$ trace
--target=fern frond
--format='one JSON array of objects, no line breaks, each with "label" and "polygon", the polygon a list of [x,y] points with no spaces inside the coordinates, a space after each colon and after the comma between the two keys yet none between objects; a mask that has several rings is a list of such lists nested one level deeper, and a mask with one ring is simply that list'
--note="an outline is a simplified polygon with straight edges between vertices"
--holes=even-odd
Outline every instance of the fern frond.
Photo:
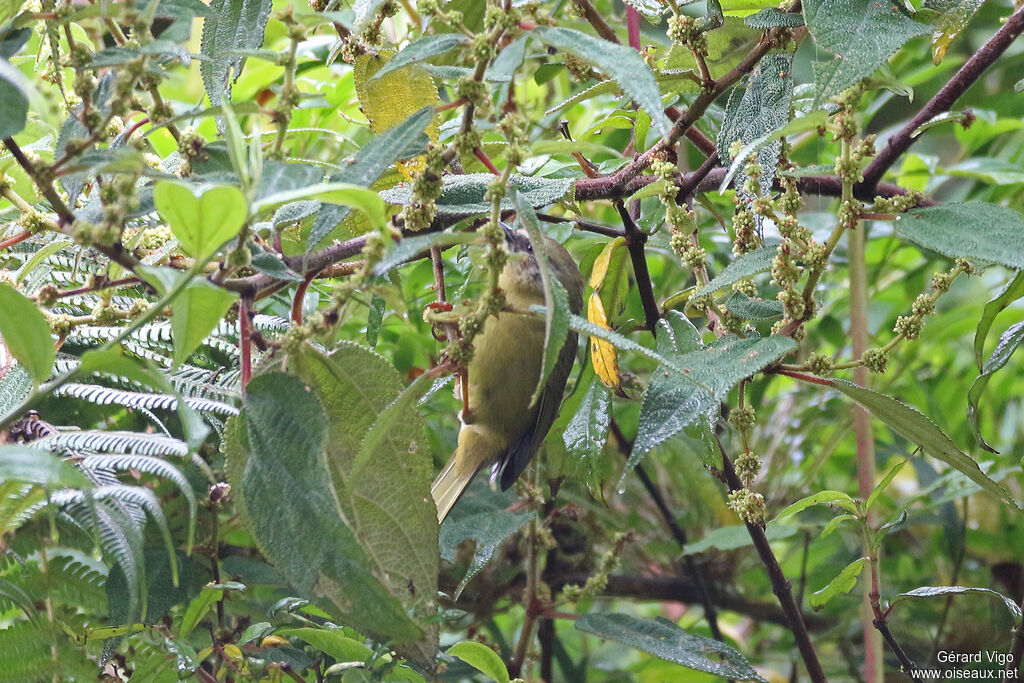
[{"label": "fern frond", "polygon": [[46,497],[44,489],[39,486],[10,481],[0,482],[0,536],[4,535],[19,528],[35,515],[37,511],[46,505]]},{"label": "fern frond", "polygon": [[[86,400],[97,405],[119,405],[130,408],[138,408],[168,410],[176,410],[178,400],[174,395],[137,392],[77,383],[68,383],[56,389],[53,394],[57,396],[69,396]],[[186,398],[186,405],[197,411],[230,416],[237,415],[239,411],[235,407],[222,402],[198,398]]]},{"label": "fern frond", "polygon": [[240,399],[240,370],[230,370],[224,371],[220,368],[213,370],[192,366],[184,365],[178,369],[168,374],[167,377],[173,386],[186,398],[203,398],[221,401],[227,403],[231,403]]},{"label": "fern frond", "polygon": [[85,430],[87,431],[66,431],[31,442],[32,447],[60,453],[68,449],[94,452],[134,454],[156,456],[187,457],[189,452],[187,444],[177,439],[156,434],[146,434],[134,432],[100,431]]}]

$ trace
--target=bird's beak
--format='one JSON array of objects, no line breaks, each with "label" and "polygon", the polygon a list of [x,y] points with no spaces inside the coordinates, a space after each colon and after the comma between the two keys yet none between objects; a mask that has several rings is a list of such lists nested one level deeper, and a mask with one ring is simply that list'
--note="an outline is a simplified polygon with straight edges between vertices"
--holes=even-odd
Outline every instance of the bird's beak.
[{"label": "bird's beak", "polygon": [[513,242],[514,231],[507,224],[503,222],[499,222],[499,224],[503,231],[504,231],[506,242],[511,245]]}]

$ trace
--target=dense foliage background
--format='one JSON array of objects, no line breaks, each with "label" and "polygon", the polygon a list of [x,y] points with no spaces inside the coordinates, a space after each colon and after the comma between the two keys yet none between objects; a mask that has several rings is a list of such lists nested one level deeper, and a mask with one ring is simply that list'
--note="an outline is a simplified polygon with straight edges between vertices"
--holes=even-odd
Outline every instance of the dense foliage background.
[{"label": "dense foliage background", "polygon": [[[935,679],[940,669],[1011,679],[1022,663],[1024,410],[1018,346],[1024,338],[1024,42],[1024,9],[1003,0],[706,0],[449,0],[274,0],[0,1],[0,336],[0,678],[6,681],[325,681],[524,680],[577,681]],[[454,448],[461,404],[452,390],[483,320],[502,304],[493,279],[505,258],[498,218],[566,243],[588,281],[586,316],[572,316],[557,285],[546,291],[546,349],[558,349],[572,327],[583,339],[558,420],[541,453],[515,489],[500,494],[480,478],[439,529],[428,485]]]}]

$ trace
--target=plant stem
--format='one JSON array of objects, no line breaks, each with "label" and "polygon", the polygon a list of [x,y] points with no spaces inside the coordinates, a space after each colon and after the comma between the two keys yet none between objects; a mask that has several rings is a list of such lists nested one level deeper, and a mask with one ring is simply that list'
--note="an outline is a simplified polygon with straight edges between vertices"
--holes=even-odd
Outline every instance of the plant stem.
[{"label": "plant stem", "polygon": [[[766,536],[763,526],[745,522],[746,527],[768,576],[773,592],[776,596],[787,618],[788,624],[810,678],[815,683],[823,683],[827,681],[798,606],[793,597],[790,583],[786,578]],[[730,491],[741,490],[743,486],[736,473],[731,460],[726,452],[719,436],[716,433],[715,438],[722,457],[725,481]]]},{"label": "plant stem", "polygon": [[[865,223],[858,221],[848,232],[850,304],[850,329],[852,353],[855,358],[861,358],[869,343],[867,324],[867,279],[865,257],[866,242]],[[876,474],[874,441],[871,429],[871,417],[863,406],[856,404],[852,408],[852,423],[855,436],[859,495],[866,500],[873,488]],[[883,679],[881,643],[878,632],[873,626],[868,594],[871,590],[866,587],[860,609],[865,651],[863,675],[867,683],[878,683]],[[859,364],[853,371],[854,382],[866,388],[869,383],[869,369]],[[852,199],[852,182],[846,181],[843,190],[842,201],[846,206]],[[844,157],[848,159],[850,155],[850,143],[844,140],[842,146]],[[873,514],[868,510],[866,524],[871,525]],[[864,554],[873,554],[872,548],[864,547]]]},{"label": "plant stem", "polygon": [[657,323],[660,318],[660,311],[656,301],[644,251],[644,247],[647,237],[638,227],[622,202],[618,201],[615,206],[623,222],[626,244],[632,262],[635,278],[645,317],[646,324],[652,335],[656,335]]}]

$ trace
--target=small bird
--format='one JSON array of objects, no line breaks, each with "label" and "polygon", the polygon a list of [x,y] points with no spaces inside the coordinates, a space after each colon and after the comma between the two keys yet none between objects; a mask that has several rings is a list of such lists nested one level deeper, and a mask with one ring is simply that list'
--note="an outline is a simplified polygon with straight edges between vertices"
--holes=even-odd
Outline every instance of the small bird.
[{"label": "small bird", "polygon": [[[570,332],[538,400],[532,407],[530,401],[540,377],[545,340],[545,322],[542,317],[526,312],[530,305],[545,305],[541,271],[527,232],[502,226],[510,256],[499,277],[499,285],[511,310],[488,318],[481,333],[475,339],[473,356],[467,368],[468,396],[455,454],[434,481],[431,491],[437,507],[439,523],[443,520],[479,470],[486,465],[491,465],[491,479],[505,491],[514,483],[538,450],[556,417],[577,350],[577,334]],[[566,289],[570,310],[578,314],[583,307],[584,281],[573,258],[561,244],[545,235],[544,239],[550,271]]]}]

